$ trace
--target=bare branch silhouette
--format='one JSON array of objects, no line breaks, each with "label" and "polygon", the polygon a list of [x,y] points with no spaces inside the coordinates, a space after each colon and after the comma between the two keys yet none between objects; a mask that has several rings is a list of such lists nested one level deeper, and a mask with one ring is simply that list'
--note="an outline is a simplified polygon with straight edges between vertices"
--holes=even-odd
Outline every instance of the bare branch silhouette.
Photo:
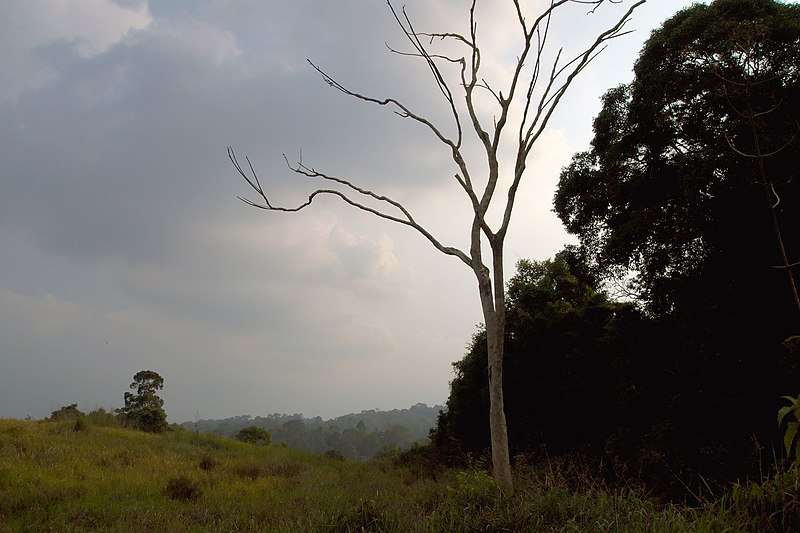
[{"label": "bare branch silhouette", "polygon": [[[294,207],[279,206],[269,199],[249,159],[242,166],[232,148],[228,148],[228,156],[235,169],[256,194],[256,200],[239,197],[248,205],[268,211],[295,212],[305,209],[321,196],[332,196],[361,211],[412,228],[423,236],[440,252],[458,258],[472,270],[477,281],[486,330],[490,399],[490,428],[494,474],[503,490],[510,491],[512,484],[502,389],[503,346],[505,333],[505,284],[503,262],[503,248],[518,190],[534,145],[546,128],[555,110],[579,74],[602,52],[609,41],[630,33],[624,29],[635,10],[647,0],[636,0],[611,27],[600,34],[571,59],[562,63],[562,49],[558,49],[552,62],[548,64],[548,41],[553,15],[568,4],[589,6],[588,14],[594,13],[605,3],[619,3],[623,0],[553,0],[530,24],[526,19],[521,0],[512,0],[520,51],[509,81],[503,88],[489,82],[482,73],[482,58],[476,15],[477,0],[471,0],[468,15],[468,33],[418,31],[404,8],[398,10],[388,1],[389,10],[412,50],[402,51],[385,44],[391,53],[423,61],[449,111],[450,130],[417,112],[396,98],[371,96],[349,88],[314,62],[307,61],[329,86],[352,98],[389,109],[399,116],[420,124],[447,149],[457,170],[453,176],[472,206],[468,251],[445,245],[418,222],[401,202],[356,185],[352,181],[319,171],[300,160],[292,164],[283,156],[291,171],[300,176],[329,183],[330,187],[315,188],[306,201]],[[498,206],[501,220],[496,230],[486,218],[500,183],[501,172],[500,153],[505,147],[516,155],[511,169],[502,171],[511,178],[504,204]],[[465,134],[470,127],[481,147],[486,166],[477,165],[482,179],[476,180],[463,148]],[[495,113],[478,112],[476,89],[490,95]],[[434,44],[447,41],[465,49],[461,57],[433,50]],[[458,82],[448,82],[444,66],[459,68]],[[520,118],[511,114],[513,102],[522,110]],[[484,243],[490,256],[484,259]],[[513,131],[505,135],[510,124]]]}]

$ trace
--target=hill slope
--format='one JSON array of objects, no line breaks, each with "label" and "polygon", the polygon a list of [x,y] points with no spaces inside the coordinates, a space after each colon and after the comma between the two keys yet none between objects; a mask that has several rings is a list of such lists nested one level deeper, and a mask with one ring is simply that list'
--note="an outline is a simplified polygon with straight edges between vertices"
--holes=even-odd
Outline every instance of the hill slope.
[{"label": "hill slope", "polygon": [[0,532],[33,531],[103,531],[140,532],[144,531],[375,532],[515,531],[607,533],[611,532],[797,531],[797,471],[759,486],[740,487],[723,500],[688,509],[654,502],[629,489],[610,489],[575,469],[575,465],[550,463],[533,468],[519,464],[516,491],[513,495],[501,495],[492,479],[483,470],[427,470],[408,456],[403,467],[384,462],[350,462],[331,460],[282,447],[255,446],[223,438],[178,431],[157,435],[72,421],[21,421],[0,419]]},{"label": "hill slope", "polygon": [[0,420],[0,531],[191,531],[315,531],[342,520],[342,511],[349,512],[380,494],[402,494],[410,491],[400,476],[375,475],[375,465],[336,461],[281,447],[256,446],[218,437],[180,432],[156,435],[118,428],[86,426],[77,429],[74,421],[63,422]]}]

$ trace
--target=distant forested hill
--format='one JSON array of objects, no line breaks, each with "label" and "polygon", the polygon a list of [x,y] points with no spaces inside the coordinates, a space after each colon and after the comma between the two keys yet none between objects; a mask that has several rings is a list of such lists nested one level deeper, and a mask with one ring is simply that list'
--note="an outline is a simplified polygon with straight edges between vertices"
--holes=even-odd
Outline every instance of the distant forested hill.
[{"label": "distant forested hill", "polygon": [[279,444],[313,453],[323,453],[329,450],[338,450],[345,458],[362,460],[371,458],[380,450],[393,448],[406,449],[417,443],[427,442],[430,429],[436,424],[438,413],[445,408],[439,405],[430,407],[421,402],[407,409],[398,409],[389,411],[369,410],[345,415],[325,421],[320,417],[306,418],[301,414],[272,414],[265,416],[244,415],[218,420],[200,420],[182,423],[187,430],[232,437],[244,427],[255,426],[271,432],[273,444]]}]

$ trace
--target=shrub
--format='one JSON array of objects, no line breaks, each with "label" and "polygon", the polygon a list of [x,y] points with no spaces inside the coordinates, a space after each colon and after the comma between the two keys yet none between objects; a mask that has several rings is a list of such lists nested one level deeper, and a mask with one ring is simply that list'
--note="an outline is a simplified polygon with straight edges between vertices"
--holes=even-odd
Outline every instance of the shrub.
[{"label": "shrub", "polygon": [[94,426],[111,427],[116,427],[120,426],[120,421],[114,413],[107,411],[101,407],[89,412],[86,416],[87,420]]},{"label": "shrub", "polygon": [[345,458],[342,452],[337,449],[329,449],[324,452],[323,455],[326,458],[330,460],[345,461]]},{"label": "shrub", "polygon": [[201,470],[206,471],[211,471],[216,466],[216,462],[212,457],[208,455],[204,455],[200,460],[199,466]]},{"label": "shrub", "polygon": [[402,452],[402,451],[398,446],[390,444],[381,448],[374,454],[373,459],[380,461],[387,461],[392,462],[396,460]]},{"label": "shrub", "polygon": [[182,501],[196,501],[201,495],[201,490],[198,483],[185,476],[180,476],[169,480],[165,489],[165,493],[170,499]]},{"label": "shrub", "polygon": [[254,426],[249,426],[242,429],[236,434],[235,438],[241,441],[257,445],[269,445],[271,442],[271,434],[265,429]]},{"label": "shrub", "polygon": [[88,430],[88,422],[86,417],[82,415],[76,417],[73,427],[73,431],[78,432],[84,431]]},{"label": "shrub", "polygon": [[416,445],[410,449],[399,453],[392,458],[392,464],[396,467],[403,467],[407,468],[414,478],[419,479],[429,478],[435,480],[444,470],[444,460],[439,454],[437,449],[431,445]]},{"label": "shrub", "polygon": [[57,421],[68,420],[72,420],[85,415],[77,408],[77,404],[72,404],[67,406],[63,406],[59,409],[51,413],[49,420]]}]

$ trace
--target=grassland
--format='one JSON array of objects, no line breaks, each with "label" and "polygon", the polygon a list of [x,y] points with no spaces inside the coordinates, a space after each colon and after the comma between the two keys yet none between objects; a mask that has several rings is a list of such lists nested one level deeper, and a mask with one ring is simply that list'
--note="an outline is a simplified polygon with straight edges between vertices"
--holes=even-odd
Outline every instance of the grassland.
[{"label": "grassland", "polygon": [[256,446],[210,436],[179,432],[156,435],[71,421],[55,422],[0,420],[0,532],[33,531],[159,531],[392,532],[493,531],[570,532],[675,532],[792,531],[797,519],[798,475],[787,473],[764,484],[741,486],[719,500],[694,509],[658,503],[631,489],[610,489],[590,480],[575,484],[575,473],[565,472],[565,465],[519,466],[516,493],[502,498],[491,478],[481,470],[443,470],[432,476],[414,466],[395,466],[389,461],[355,463],[333,460],[279,447]]}]

